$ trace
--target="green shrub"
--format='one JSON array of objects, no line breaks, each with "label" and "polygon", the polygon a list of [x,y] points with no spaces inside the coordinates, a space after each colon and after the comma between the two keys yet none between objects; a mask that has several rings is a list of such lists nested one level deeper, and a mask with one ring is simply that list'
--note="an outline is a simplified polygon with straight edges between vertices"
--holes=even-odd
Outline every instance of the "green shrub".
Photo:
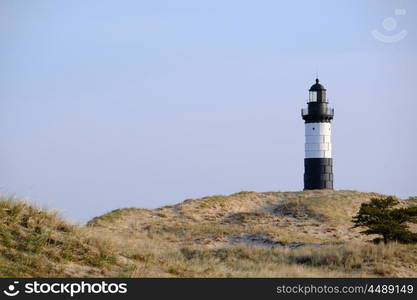
[{"label": "green shrub", "polygon": [[368,228],[360,233],[368,235],[376,234],[382,236],[382,238],[375,238],[373,241],[377,243],[381,241],[385,243],[391,241],[396,241],[402,243],[417,243],[417,234],[410,231],[408,227],[407,223],[417,223],[417,206],[413,206],[405,208],[399,206],[400,202],[392,197],[371,199],[369,203],[362,203],[359,211],[355,217],[351,220],[356,224],[352,227],[364,227]]}]

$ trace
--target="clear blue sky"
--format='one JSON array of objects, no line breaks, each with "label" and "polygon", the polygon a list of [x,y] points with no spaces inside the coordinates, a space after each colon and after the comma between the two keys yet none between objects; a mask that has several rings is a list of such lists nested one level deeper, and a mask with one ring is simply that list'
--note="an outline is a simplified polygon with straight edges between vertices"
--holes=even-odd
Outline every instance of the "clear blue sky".
[{"label": "clear blue sky", "polygon": [[[26,196],[36,203],[61,210],[65,216],[77,222],[85,222],[90,218],[120,207],[139,207],[152,208],[192,198],[215,194],[227,194],[242,191],[301,190],[303,186],[304,126],[299,110],[304,107],[317,70],[335,110],[333,126],[333,148],[335,188],[380,192],[405,197],[417,194],[417,121],[417,1],[179,1],[92,1],[29,1],[1,0],[0,5],[0,134],[0,192]],[[376,39],[370,32],[375,29],[390,37],[406,29],[408,36],[395,43],[386,43]],[[395,9],[406,9],[406,14],[395,15]]]}]

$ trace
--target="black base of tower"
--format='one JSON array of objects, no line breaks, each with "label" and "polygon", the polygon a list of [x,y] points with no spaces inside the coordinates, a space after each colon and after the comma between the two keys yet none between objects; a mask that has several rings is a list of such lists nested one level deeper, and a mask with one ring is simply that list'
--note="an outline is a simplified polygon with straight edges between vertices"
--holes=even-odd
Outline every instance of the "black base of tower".
[{"label": "black base of tower", "polygon": [[305,158],[304,161],[305,172],[304,175],[304,190],[319,189],[333,189],[333,177],[332,162],[332,158]]}]

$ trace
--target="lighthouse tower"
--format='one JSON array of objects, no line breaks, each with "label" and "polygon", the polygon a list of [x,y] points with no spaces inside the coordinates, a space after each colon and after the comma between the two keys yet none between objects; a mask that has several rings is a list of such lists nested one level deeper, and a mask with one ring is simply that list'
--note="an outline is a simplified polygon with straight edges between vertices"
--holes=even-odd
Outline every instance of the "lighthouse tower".
[{"label": "lighthouse tower", "polygon": [[316,79],[316,83],[312,85],[309,91],[309,98],[306,109],[302,109],[301,113],[302,117],[305,122],[305,134],[304,185],[304,190],[317,189],[333,189],[332,147],[331,142],[331,121],[334,115],[334,109],[329,107],[324,86],[319,83],[319,79]]}]

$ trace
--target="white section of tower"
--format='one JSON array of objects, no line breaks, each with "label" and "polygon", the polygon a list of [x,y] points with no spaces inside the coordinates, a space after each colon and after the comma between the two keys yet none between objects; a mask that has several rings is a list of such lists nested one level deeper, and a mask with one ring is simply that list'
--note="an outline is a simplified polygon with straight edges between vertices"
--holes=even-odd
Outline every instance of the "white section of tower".
[{"label": "white section of tower", "polygon": [[331,152],[332,148],[331,141],[331,123],[326,122],[322,123],[305,123],[305,158],[331,158]]}]

